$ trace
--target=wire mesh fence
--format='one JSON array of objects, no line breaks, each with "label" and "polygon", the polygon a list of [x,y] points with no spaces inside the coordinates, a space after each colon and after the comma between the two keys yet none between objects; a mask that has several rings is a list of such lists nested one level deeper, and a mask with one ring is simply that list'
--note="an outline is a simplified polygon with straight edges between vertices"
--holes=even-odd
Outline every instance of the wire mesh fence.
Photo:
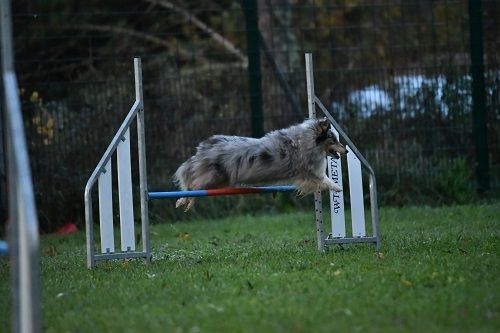
[{"label": "wire mesh fence", "polygon": [[[171,176],[181,161],[193,153],[198,142],[215,133],[246,135],[256,135],[253,121],[260,121],[264,131],[287,126],[307,117],[303,52],[313,52],[317,93],[373,165],[378,176],[379,196],[383,204],[466,202],[475,196],[476,156],[473,116],[473,81],[471,73],[471,27],[469,4],[476,5],[477,1],[364,1],[354,0],[332,1],[257,0],[256,31],[248,28],[251,1],[154,1],[103,1],[40,3],[16,1],[13,11],[16,63],[42,227],[48,231],[67,221],[80,221],[83,217],[83,186],[134,99],[132,58],[139,55],[143,58],[148,178],[151,190],[173,189]],[[482,34],[490,185],[494,190],[500,187],[500,73],[499,30],[500,2],[482,0]],[[226,200],[255,200],[256,205],[270,206],[259,199],[226,199],[203,213],[209,216],[229,207],[253,210],[254,206]],[[258,56],[259,70],[249,71],[249,65]],[[246,42],[258,34],[258,49]],[[262,117],[252,117],[256,106],[262,110]],[[257,81],[261,89],[252,89]]]}]

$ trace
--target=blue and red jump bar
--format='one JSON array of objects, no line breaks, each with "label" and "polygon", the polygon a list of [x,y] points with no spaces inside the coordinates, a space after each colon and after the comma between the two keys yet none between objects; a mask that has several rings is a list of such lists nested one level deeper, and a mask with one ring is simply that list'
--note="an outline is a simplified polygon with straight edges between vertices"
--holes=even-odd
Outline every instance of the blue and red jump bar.
[{"label": "blue and red jump bar", "polygon": [[288,192],[292,192],[296,190],[296,186],[290,186],[270,186],[258,187],[236,188],[226,188],[216,189],[196,190],[182,191],[160,192],[149,192],[148,195],[149,199],[153,200],[156,199],[169,199],[185,197],[203,197],[212,196],[235,195],[263,193]]}]

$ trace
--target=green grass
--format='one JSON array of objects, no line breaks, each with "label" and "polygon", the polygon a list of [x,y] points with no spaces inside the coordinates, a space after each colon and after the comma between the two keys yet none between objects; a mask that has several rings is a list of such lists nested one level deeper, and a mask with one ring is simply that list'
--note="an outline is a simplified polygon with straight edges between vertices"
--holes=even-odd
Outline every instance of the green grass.
[{"label": "green grass", "polygon": [[[483,205],[447,207],[382,208],[380,214],[383,243],[379,254],[370,245],[353,245],[342,248],[333,246],[327,254],[319,254],[316,249],[313,213],[266,216],[245,216],[227,219],[156,225],[152,227],[152,237],[154,261],[149,265],[137,260],[129,261],[101,262],[95,270],[86,270],[84,233],[68,236],[44,236],[41,241],[41,263],[43,294],[43,325],[46,332],[360,332],[500,332],[500,271],[499,267],[500,203]],[[0,263],[0,313],[8,315],[8,265],[3,259]],[[9,326],[7,315],[1,315],[0,330]]]}]

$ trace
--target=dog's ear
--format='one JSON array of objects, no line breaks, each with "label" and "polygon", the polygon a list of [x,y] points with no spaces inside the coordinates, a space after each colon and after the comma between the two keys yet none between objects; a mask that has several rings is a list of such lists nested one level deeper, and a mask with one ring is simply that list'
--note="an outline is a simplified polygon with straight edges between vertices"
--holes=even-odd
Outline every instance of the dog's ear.
[{"label": "dog's ear", "polygon": [[327,131],[330,125],[330,124],[327,118],[325,117],[323,118],[318,119],[318,125],[320,129],[322,132]]},{"label": "dog's ear", "polygon": [[318,144],[325,141],[326,140],[328,135],[328,131],[330,124],[327,118],[325,117],[326,118],[317,119],[316,125],[317,133],[316,143]]}]

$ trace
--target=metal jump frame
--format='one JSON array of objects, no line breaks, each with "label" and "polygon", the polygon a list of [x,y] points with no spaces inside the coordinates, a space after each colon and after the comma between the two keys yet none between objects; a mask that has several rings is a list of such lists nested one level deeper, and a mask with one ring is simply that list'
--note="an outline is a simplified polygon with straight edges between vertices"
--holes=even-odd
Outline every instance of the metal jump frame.
[{"label": "metal jump frame", "polygon": [[[84,193],[86,228],[87,252],[87,264],[89,268],[94,267],[97,260],[132,258],[143,258],[149,262],[151,257],[149,234],[149,219],[148,215],[147,190],[146,155],[144,121],[142,73],[141,58],[134,58],[134,69],[136,100],[86,184]],[[109,247],[105,253],[98,255],[94,253],[94,246],[92,200],[91,190],[96,181],[108,185],[99,186],[100,206],[101,217],[104,215],[112,220],[111,193],[111,158],[113,153],[118,150],[118,174],[120,187],[119,191],[120,199],[120,220],[122,232],[122,253],[116,253]],[[134,251],[135,237],[133,230],[133,212],[130,152],[130,137],[129,128],[135,117],[137,120],[140,190],[140,198],[142,233],[142,251]],[[104,231],[113,234],[112,226]],[[123,228],[127,228],[127,233],[123,232]],[[108,206],[104,201],[109,199]],[[121,220],[126,215],[126,221]]]},{"label": "metal jump frame", "polygon": [[[97,260],[133,258],[144,258],[148,263],[151,259],[148,211],[148,200],[172,198],[279,192],[292,192],[296,188],[292,186],[273,186],[242,188],[234,188],[164,192],[148,192],[147,185],[143,95],[141,58],[134,58],[136,100],[103,156],[86,184],[84,197],[85,201],[86,234],[87,238],[87,267],[93,268]],[[330,201],[332,213],[332,233],[325,238],[324,234],[321,192],[314,192],[318,250],[325,252],[329,244],[366,243],[374,243],[379,249],[380,243],[378,224],[378,212],[375,174],[370,165],[321,102],[314,92],[312,54],[306,53],[306,71],[309,117],[316,118],[316,105],[325,114],[339,135],[347,144],[350,151],[347,161],[353,161],[354,168],[349,165],[351,203],[354,199],[358,203],[356,212],[351,206],[354,230],[354,219],[359,230],[358,236],[345,237],[345,223],[343,213],[343,195],[342,198],[342,221],[338,221],[333,212],[340,196],[330,192]],[[130,170],[130,150],[129,127],[136,116],[138,139],[141,219],[142,227],[142,251],[135,251],[133,224],[132,185]],[[111,157],[117,149],[121,233],[122,241],[122,252],[114,253],[114,248],[111,197]],[[101,242],[101,254],[94,254],[93,218],[91,190],[97,181],[99,181],[99,204],[101,235],[106,235],[107,242]],[[370,201],[371,207],[372,236],[365,236],[364,225],[365,225],[363,199],[361,180],[361,166],[355,163],[361,163],[367,170],[369,174]],[[330,177],[337,180],[342,185],[340,161],[337,166],[329,157],[328,162]],[[343,223],[344,227],[339,230],[335,223]],[[103,219],[111,220],[111,223],[103,224]],[[356,184],[351,184],[352,179],[357,179]],[[340,173],[340,177],[335,176],[335,172]],[[351,177],[351,169],[353,173],[355,177]]]},{"label": "metal jump frame", "polygon": [[[331,233],[325,239],[324,235],[321,192],[317,191],[314,195],[316,218],[318,249],[325,252],[327,245],[334,244],[361,243],[374,243],[378,251],[380,246],[379,223],[376,183],[376,177],[373,169],[354,144],[315,94],[314,83],[313,62],[311,53],[305,53],[305,55],[308,104],[309,118],[316,118],[316,107],[317,105],[331,123],[339,135],[347,144],[350,157],[355,156],[367,170],[369,175],[369,184],[372,228],[372,236],[352,237],[345,237],[345,230],[343,231],[344,237],[337,237]],[[330,192],[330,203],[332,214],[332,229],[334,229],[334,193]],[[333,160],[328,156],[328,164],[330,173]],[[353,188],[351,185],[351,201],[353,201],[352,194]],[[358,193],[362,197],[362,188]],[[362,219],[364,224],[364,214]],[[351,210],[354,214],[352,205]],[[363,205],[360,206],[363,210]]]}]

